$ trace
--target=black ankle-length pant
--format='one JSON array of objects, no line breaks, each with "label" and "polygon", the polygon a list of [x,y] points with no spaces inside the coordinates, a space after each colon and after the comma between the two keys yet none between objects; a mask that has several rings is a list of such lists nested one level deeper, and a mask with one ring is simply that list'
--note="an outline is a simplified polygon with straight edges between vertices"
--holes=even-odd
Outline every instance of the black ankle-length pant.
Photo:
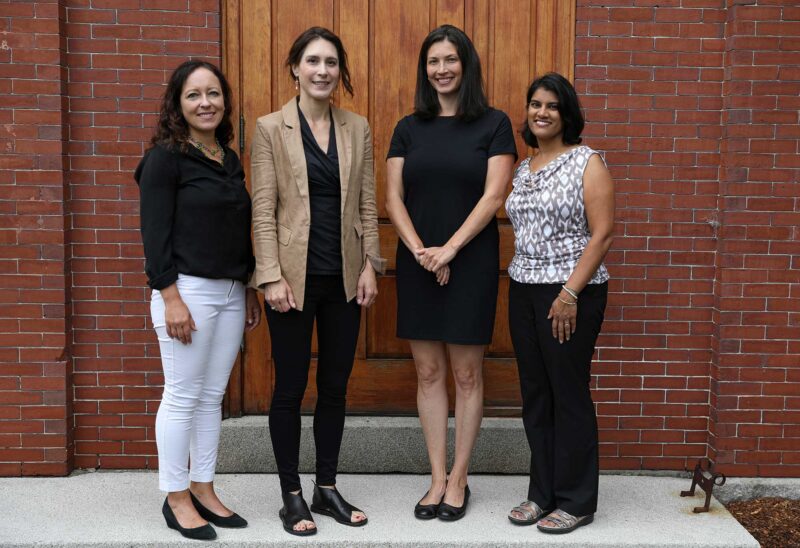
[{"label": "black ankle-length pant", "polygon": [[528,498],[546,510],[558,508],[577,516],[595,513],[597,505],[599,466],[597,420],[589,388],[591,360],[602,323],[607,299],[607,283],[587,286],[580,294],[577,311],[577,326],[569,341],[560,344],[552,333],[552,319],[547,319],[548,312],[561,289],[561,284],[523,284],[511,280],[509,291],[509,326],[518,364],[523,406],[523,423],[531,450],[530,480]]},{"label": "black ankle-length pant", "polygon": [[316,450],[316,482],[321,485],[334,485],[345,418],[346,390],[353,363],[359,331],[361,311],[355,299],[347,303],[341,276],[323,276],[307,275],[303,311],[293,310],[283,313],[271,310],[269,305],[265,306],[272,346],[272,354],[275,366],[275,385],[269,416],[270,433],[283,493],[301,489],[298,467],[301,427],[300,408],[307,384],[310,365],[312,333],[315,319],[317,324],[318,352],[316,383],[318,396],[314,416],[314,435]]}]

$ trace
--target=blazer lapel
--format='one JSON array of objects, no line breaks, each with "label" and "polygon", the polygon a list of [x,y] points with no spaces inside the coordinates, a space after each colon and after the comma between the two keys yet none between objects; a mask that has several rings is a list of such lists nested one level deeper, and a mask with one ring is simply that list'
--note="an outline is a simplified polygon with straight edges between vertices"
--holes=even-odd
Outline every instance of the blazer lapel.
[{"label": "blazer lapel", "polygon": [[308,217],[310,220],[310,206],[307,169],[299,119],[297,108],[296,98],[293,98],[283,106],[281,110],[283,119],[282,135],[289,158],[296,183]]},{"label": "blazer lapel", "polygon": [[341,190],[341,207],[342,219],[344,215],[345,206],[349,184],[349,178],[351,171],[352,147],[352,140],[350,128],[347,124],[342,111],[336,107],[332,107],[332,121],[335,125],[335,133],[337,149],[339,156],[340,184]]}]

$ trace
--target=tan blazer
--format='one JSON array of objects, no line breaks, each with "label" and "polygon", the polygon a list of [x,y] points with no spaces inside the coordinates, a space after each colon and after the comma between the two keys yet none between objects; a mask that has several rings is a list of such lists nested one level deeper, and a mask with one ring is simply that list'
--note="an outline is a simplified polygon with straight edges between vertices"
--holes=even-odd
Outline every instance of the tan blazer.
[{"label": "tan blazer", "polygon": [[[307,170],[296,99],[292,98],[281,110],[258,119],[251,150],[254,248],[256,268],[250,284],[262,290],[265,284],[279,280],[282,275],[292,289],[298,309],[302,310],[304,301],[307,254],[310,228],[310,208]],[[344,287],[348,301],[356,297],[358,278],[368,259],[377,273],[383,273],[386,261],[380,257],[371,135],[367,120],[356,114],[332,106],[332,121],[335,125],[336,144],[339,157],[341,188],[341,245]]]}]

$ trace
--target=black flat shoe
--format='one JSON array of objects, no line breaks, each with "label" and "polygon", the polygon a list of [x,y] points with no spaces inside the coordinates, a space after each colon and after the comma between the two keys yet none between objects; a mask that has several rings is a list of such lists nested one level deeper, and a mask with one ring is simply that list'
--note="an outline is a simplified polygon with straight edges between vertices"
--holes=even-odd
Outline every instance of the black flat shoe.
[{"label": "black flat shoe", "polygon": [[195,509],[197,510],[201,517],[217,526],[224,528],[242,528],[247,527],[248,523],[245,519],[235,513],[230,516],[221,516],[214,513],[202,505],[202,504],[190,491],[190,496]]},{"label": "black flat shoe", "polygon": [[465,515],[470,495],[470,491],[468,486],[465,486],[464,497],[463,503],[459,508],[442,502],[439,506],[437,513],[438,518],[445,521],[456,521],[460,519]]},{"label": "black flat shoe", "polygon": [[309,536],[317,533],[316,525],[313,529],[299,530],[294,530],[294,526],[301,521],[305,520],[313,522],[313,518],[303,498],[302,492],[295,494],[290,492],[282,493],[282,498],[285,505],[280,509],[279,514],[284,530],[289,533],[296,536]]},{"label": "black flat shoe", "polygon": [[313,512],[331,517],[336,521],[341,524],[353,527],[360,527],[366,525],[368,521],[366,517],[363,521],[352,522],[352,512],[362,512],[361,510],[349,504],[335,488],[322,488],[315,484],[311,508]]},{"label": "black flat shoe", "polygon": [[213,540],[217,537],[216,532],[213,527],[209,524],[194,528],[185,528],[180,525],[166,498],[162,508],[162,513],[166,521],[167,526],[172,529],[176,530],[183,536],[190,539],[199,540]]},{"label": "black flat shoe", "polygon": [[[424,520],[428,520],[433,519],[437,517],[437,513],[440,506],[444,497],[444,493],[442,497],[438,503],[425,505],[421,504],[421,500],[415,506],[414,511],[414,515],[417,519]],[[425,496],[429,495],[427,492]]]}]

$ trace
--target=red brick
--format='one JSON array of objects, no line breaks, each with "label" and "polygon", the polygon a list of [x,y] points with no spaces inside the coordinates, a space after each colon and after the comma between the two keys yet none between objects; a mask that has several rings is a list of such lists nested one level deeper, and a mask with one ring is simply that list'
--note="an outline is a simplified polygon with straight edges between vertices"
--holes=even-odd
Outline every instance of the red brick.
[{"label": "red brick", "polygon": [[[791,287],[800,283],[798,255],[793,229],[800,220],[795,212],[799,100],[794,86],[797,40],[790,31],[777,40],[758,32],[784,28],[774,5],[740,6],[735,18],[716,0],[614,3],[604,8],[578,3],[576,84],[588,111],[587,142],[604,151],[617,184],[618,236],[607,262],[614,278],[594,382],[602,430],[604,467],[684,469],[697,451],[715,456],[737,473],[800,474],[796,449],[775,450],[759,465],[743,461],[742,448],[726,445],[738,425],[760,425],[767,411],[742,409],[748,398],[783,398],[789,414],[798,407],[789,396],[800,353]],[[0,123],[17,123],[17,157],[3,162],[18,172],[16,181],[36,187],[71,184],[72,343],[77,466],[155,467],[152,440],[97,442],[101,431],[112,427],[152,434],[152,414],[157,408],[162,377],[148,321],[136,211],[137,193],[129,177],[149,136],[165,78],[180,59],[163,54],[218,56],[218,2],[153,3],[180,12],[141,11],[138,0],[95,0],[92,11],[71,4],[64,30],[67,53],[70,143],[66,148],[38,149],[61,143],[60,67],[9,66],[0,60],[0,75],[10,79],[0,93],[45,93],[38,102],[33,95],[10,96],[11,111],[0,112]],[[21,329],[31,330],[41,320],[42,342],[52,334],[64,339],[64,273],[48,273],[32,261],[62,261],[65,237],[57,196],[38,203],[23,203],[2,213],[24,213],[17,226],[0,227],[0,240],[18,247],[19,254],[0,254],[0,260],[13,260],[14,276],[3,280],[0,291],[14,292],[1,304]],[[0,416],[17,421],[19,432],[62,432],[65,417],[48,415],[59,406],[6,404]],[[59,56],[57,13],[50,4],[49,34],[12,45],[24,55],[37,49]],[[14,347],[0,359],[55,361],[67,342],[58,348]],[[718,208],[725,228],[715,233],[707,221]],[[44,448],[43,458],[66,458],[61,448]],[[791,429],[791,414],[768,418]],[[736,301],[762,304],[757,310],[741,309]],[[63,179],[61,153],[66,153],[70,171]],[[657,403],[622,402],[664,395]],[[763,441],[780,440],[780,433],[764,431]],[[45,369],[38,365],[39,373],[19,373],[28,383]],[[46,167],[56,174],[38,174],[32,169]],[[764,345],[766,337],[779,337],[778,344]],[[35,225],[44,213],[45,231]],[[58,389],[45,394],[65,399]]]}]

